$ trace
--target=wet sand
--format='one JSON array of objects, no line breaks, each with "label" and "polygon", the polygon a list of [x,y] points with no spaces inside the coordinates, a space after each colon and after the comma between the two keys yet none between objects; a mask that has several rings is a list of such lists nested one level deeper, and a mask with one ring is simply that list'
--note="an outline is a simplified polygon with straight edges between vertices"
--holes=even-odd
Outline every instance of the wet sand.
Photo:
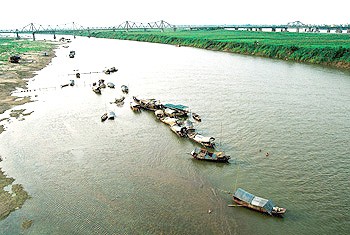
[{"label": "wet sand", "polygon": [[[30,97],[26,97],[22,99],[17,99],[19,98],[10,94],[18,88],[25,88],[29,79],[35,76],[35,72],[40,70],[47,66],[55,55],[54,49],[56,48],[55,44],[51,42],[46,42],[51,45],[48,50],[40,52],[41,51],[33,51],[20,54],[21,59],[19,63],[11,63],[8,61],[0,61],[0,114],[14,107],[31,101]],[[28,193],[24,190],[23,186],[19,184],[11,184],[16,180],[7,176],[0,167],[0,220],[5,218],[13,211],[20,208],[29,197]],[[18,110],[10,113],[10,117],[17,117],[26,110]],[[4,130],[3,125],[0,125],[0,135]],[[0,122],[9,119],[6,117],[1,119]],[[0,162],[3,160],[0,154]]]}]

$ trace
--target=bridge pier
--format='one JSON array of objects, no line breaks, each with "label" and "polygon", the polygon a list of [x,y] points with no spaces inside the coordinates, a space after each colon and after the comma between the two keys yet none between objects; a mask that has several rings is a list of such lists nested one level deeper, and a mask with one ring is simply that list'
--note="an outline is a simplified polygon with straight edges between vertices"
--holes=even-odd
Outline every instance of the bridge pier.
[{"label": "bridge pier", "polygon": [[32,32],[33,37],[33,41],[35,41],[35,32]]},{"label": "bridge pier", "polygon": [[16,30],[16,39],[20,39],[19,33],[17,28]]},{"label": "bridge pier", "polygon": [[56,35],[54,31],[53,33],[54,35],[54,39],[56,39]]},{"label": "bridge pier", "polygon": [[276,28],[272,28],[272,32],[276,32]]}]

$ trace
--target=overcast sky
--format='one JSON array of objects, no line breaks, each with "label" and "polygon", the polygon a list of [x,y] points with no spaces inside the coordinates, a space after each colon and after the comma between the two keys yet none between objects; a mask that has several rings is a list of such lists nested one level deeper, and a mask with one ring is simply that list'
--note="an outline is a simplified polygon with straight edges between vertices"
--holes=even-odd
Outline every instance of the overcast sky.
[{"label": "overcast sky", "polygon": [[162,20],[175,25],[232,24],[285,24],[298,20],[306,24],[346,24],[350,23],[350,0],[334,0],[330,1],[312,0],[296,0],[292,1],[274,0],[244,0],[240,1],[232,0],[216,0],[212,1],[196,0],[177,0],[173,1],[157,0],[103,0],[89,1],[59,0],[55,1],[45,0],[2,0],[0,6],[0,29],[20,29],[32,22],[37,25],[61,25],[74,22],[85,27],[106,26],[117,26],[127,20],[129,21],[147,23]]}]

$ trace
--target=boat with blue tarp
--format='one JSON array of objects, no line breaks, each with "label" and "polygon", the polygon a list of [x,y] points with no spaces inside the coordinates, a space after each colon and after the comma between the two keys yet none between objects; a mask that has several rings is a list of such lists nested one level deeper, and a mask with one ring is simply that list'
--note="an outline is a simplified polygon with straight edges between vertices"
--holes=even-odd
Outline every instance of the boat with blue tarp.
[{"label": "boat with blue tarp", "polygon": [[240,188],[238,188],[234,194],[233,197],[234,202],[245,207],[247,207],[254,210],[271,215],[277,215],[282,216],[286,211],[286,209],[277,206],[270,200],[259,197],[252,194]]}]

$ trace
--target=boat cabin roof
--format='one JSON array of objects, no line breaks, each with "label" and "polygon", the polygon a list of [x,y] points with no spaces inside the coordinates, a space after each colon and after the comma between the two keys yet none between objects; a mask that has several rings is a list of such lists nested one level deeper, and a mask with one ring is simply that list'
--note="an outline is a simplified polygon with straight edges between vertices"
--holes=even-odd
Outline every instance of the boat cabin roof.
[{"label": "boat cabin roof", "polygon": [[238,188],[234,194],[234,196],[241,200],[246,202],[255,206],[258,206],[263,208],[269,213],[271,213],[272,210],[275,205],[274,204],[271,200],[265,199],[254,195],[240,188]]}]

